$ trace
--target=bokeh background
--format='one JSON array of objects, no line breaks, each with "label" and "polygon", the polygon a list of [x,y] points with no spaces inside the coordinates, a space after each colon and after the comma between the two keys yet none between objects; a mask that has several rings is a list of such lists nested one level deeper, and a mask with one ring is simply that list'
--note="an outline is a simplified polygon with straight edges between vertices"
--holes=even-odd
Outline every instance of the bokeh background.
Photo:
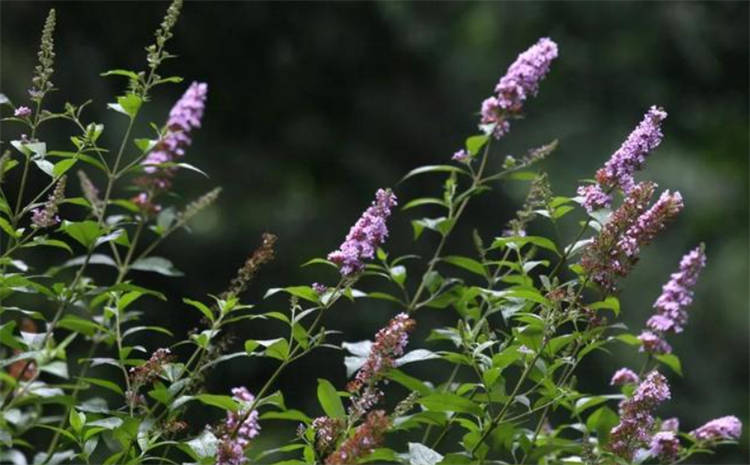
[{"label": "bokeh background", "polygon": [[[394,186],[411,167],[446,162],[467,136],[475,133],[479,104],[518,53],[545,35],[559,43],[560,55],[537,97],[528,103],[526,116],[499,145],[493,162],[557,138],[561,147],[544,164],[557,194],[572,195],[579,179],[591,178],[653,103],[666,107],[665,139],[640,176],[682,193],[687,207],[676,222],[644,251],[636,270],[622,285],[623,320],[637,332],[651,311],[651,305],[684,252],[705,240],[709,261],[697,288],[688,328],[671,341],[683,361],[685,376],[670,375],[674,397],[659,413],[679,416],[685,430],[716,416],[735,414],[748,423],[748,329],[748,2],[315,3],[188,2],[169,48],[180,57],[166,65],[165,72],[210,84],[204,127],[197,134],[188,161],[210,173],[210,180],[186,171],[180,174],[176,190],[189,200],[218,184],[225,188],[221,201],[194,221],[191,234],[179,233],[160,251],[187,274],[182,279],[135,275],[141,283],[168,289],[171,304],[146,304],[147,318],[183,333],[198,325],[196,315],[179,304],[181,296],[196,298],[220,292],[265,230],[279,235],[277,260],[262,272],[246,299],[268,310],[285,308],[283,299],[260,302],[263,288],[335,279],[299,264],[336,248],[378,186]],[[53,105],[95,99],[87,117],[106,123],[105,142],[114,143],[123,121],[102,109],[124,83],[117,78],[100,78],[98,73],[113,68],[142,69],[145,47],[168,4],[160,2],[1,2],[0,7],[1,90],[21,104],[35,63],[40,29],[49,6],[58,10],[56,85],[61,91],[50,99]],[[488,238],[498,234],[523,199],[526,185],[510,182],[485,195],[467,211],[465,226],[457,230],[448,252],[470,252],[472,226]],[[328,377],[343,387],[345,376],[341,353],[324,349],[301,362],[280,379],[290,406],[316,412],[315,377]],[[327,326],[345,332],[348,341],[369,338],[397,310],[379,300],[342,305],[328,315]],[[207,389],[217,393],[240,383],[257,390],[273,367],[271,362],[243,360],[222,365],[207,381]],[[582,368],[578,381],[583,387],[604,390],[613,370],[638,359],[626,346],[615,346],[612,355],[599,354]],[[428,252],[436,245],[428,235],[414,245],[408,221],[415,212],[397,213],[387,248],[395,253]],[[161,123],[185,85],[159,89],[144,119]],[[739,448],[727,447],[695,463],[748,463],[748,436],[745,431]],[[402,202],[439,188],[439,180],[427,177],[396,187]],[[236,329],[236,339],[268,336],[280,327],[253,324]],[[454,320],[448,310],[420,316],[422,328]],[[214,412],[194,412],[196,427]],[[65,139],[48,132],[47,141],[65,144]],[[18,134],[4,128],[3,141]],[[144,341],[152,349],[166,341]],[[270,423],[265,438],[278,434]],[[572,238],[572,224],[562,232]],[[438,363],[429,369],[446,370]]]}]

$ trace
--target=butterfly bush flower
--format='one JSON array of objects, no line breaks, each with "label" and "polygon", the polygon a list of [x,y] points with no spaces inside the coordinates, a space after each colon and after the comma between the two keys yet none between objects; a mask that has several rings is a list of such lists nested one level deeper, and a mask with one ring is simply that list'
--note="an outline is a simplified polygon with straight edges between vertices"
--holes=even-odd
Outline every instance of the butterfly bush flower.
[{"label": "butterfly bush flower", "polygon": [[453,161],[462,162],[466,162],[469,158],[469,156],[468,152],[464,149],[460,149],[453,154],[452,159]]},{"label": "butterfly bush flower", "polygon": [[588,211],[610,206],[612,197],[604,189],[620,188],[626,195],[635,186],[634,175],[635,171],[641,169],[648,155],[659,146],[663,138],[661,124],[668,114],[661,108],[652,106],[645,115],[643,119],[618,149],[596,174],[597,184],[579,187],[578,192],[584,199],[584,205]]},{"label": "butterfly bush flower", "polygon": [[373,258],[376,248],[385,241],[388,234],[386,222],[391,213],[391,209],[397,205],[397,197],[388,189],[379,189],[376,194],[376,198],[351,229],[339,249],[329,254],[328,259],[338,265],[340,273],[346,278],[364,269],[364,260]]},{"label": "butterfly bush flower", "polygon": [[696,283],[701,270],[705,267],[706,259],[704,248],[702,245],[685,254],[680,261],[679,270],[671,275],[671,279],[662,287],[662,294],[658,297],[653,306],[657,312],[648,320],[647,325],[650,329],[661,332],[672,331],[677,333],[681,332],[688,319],[686,308],[693,302],[693,293],[691,289]]},{"label": "butterfly bush flower", "polygon": [[65,196],[66,176],[62,176],[58,181],[52,193],[49,195],[47,200],[42,207],[32,210],[32,216],[31,220],[33,228],[49,228],[55,226],[61,221],[57,214],[59,204],[64,200]]},{"label": "butterfly bush flower", "polygon": [[671,431],[675,433],[679,431],[679,420],[677,417],[673,417],[662,421],[660,429],[662,431]]},{"label": "butterfly bush flower", "polygon": [[247,461],[244,452],[252,439],[260,434],[260,427],[258,421],[258,412],[254,410],[247,413],[256,398],[244,387],[237,387],[232,389],[233,399],[242,405],[236,412],[228,412],[226,420],[220,428],[219,443],[217,453],[217,465],[242,465]]},{"label": "butterfly bush flower", "polygon": [[638,217],[634,224],[628,228],[618,244],[618,248],[622,251],[629,257],[637,257],[640,250],[640,245],[645,244],[653,240],[658,233],[665,228],[667,222],[673,218],[681,211],[684,206],[681,194],[678,192],[671,193],[668,189],[660,197],[654,205],[648,210]]},{"label": "butterfly bush flower", "polygon": [[610,385],[617,385],[634,384],[639,382],[639,378],[637,374],[631,370],[627,368],[621,368],[615,372],[610,382]]},{"label": "butterfly bush flower", "polygon": [[610,447],[613,452],[627,461],[631,461],[635,450],[650,441],[654,422],[652,411],[661,403],[670,398],[671,394],[665,377],[656,371],[652,371],[638,386],[631,397],[621,402],[620,407],[620,422],[610,431]]},{"label": "butterfly bush flower", "polygon": [[694,437],[699,440],[704,441],[735,440],[740,437],[742,428],[742,423],[736,416],[725,416],[710,421],[690,433]]},{"label": "butterfly bush flower", "polygon": [[673,352],[670,344],[666,342],[660,334],[645,330],[638,337],[638,338],[642,345],[641,346],[640,351],[656,354],[665,354]]},{"label": "butterfly bush flower", "polygon": [[650,444],[650,453],[654,456],[666,462],[674,459],[678,456],[680,445],[679,440],[674,432],[670,431],[660,431],[653,435]]},{"label": "butterfly bush flower", "polygon": [[20,106],[14,111],[14,115],[15,117],[24,118],[30,116],[32,112],[30,108],[25,106]]},{"label": "butterfly bush flower", "polygon": [[331,453],[335,446],[338,438],[345,428],[344,420],[339,418],[321,417],[313,419],[312,426],[316,434],[316,450],[320,456],[326,456]]},{"label": "butterfly bush flower", "polygon": [[495,125],[493,133],[496,138],[500,138],[509,131],[509,126],[508,118],[516,115],[521,111],[524,101],[530,96],[536,95],[540,82],[548,72],[552,61],[558,56],[558,47],[556,43],[548,38],[541,38],[537,43],[519,55],[515,62],[509,67],[506,73],[499,81],[495,88],[496,96],[492,96],[484,100],[481,107],[481,124],[486,125],[491,124]]},{"label": "butterfly bush flower", "polygon": [[359,459],[363,458],[370,454],[382,443],[384,434],[390,426],[390,422],[386,413],[382,410],[377,410],[369,413],[364,423],[357,427],[353,435],[342,443],[337,450],[327,457],[325,461],[325,465],[344,465],[358,463]]},{"label": "butterfly bush flower", "polygon": [[146,190],[133,199],[136,204],[147,210],[158,210],[158,206],[152,203],[154,197],[161,191],[168,189],[171,184],[170,180],[175,171],[174,167],[157,166],[164,163],[173,162],[184,156],[186,148],[191,144],[192,140],[190,134],[192,130],[201,126],[201,120],[203,116],[207,94],[207,84],[203,83],[193,82],[171,110],[167,121],[165,133],[152,149],[141,163],[144,171],[147,175],[136,181]]},{"label": "butterfly bush flower", "polygon": [[312,283],[312,288],[316,294],[321,295],[325,294],[328,288],[323,284],[317,282],[313,282],[315,283]]},{"label": "butterfly bush flower", "polygon": [[358,416],[362,415],[370,409],[379,401],[382,394],[377,388],[376,384],[383,374],[395,366],[395,359],[403,355],[408,341],[408,333],[414,329],[416,322],[405,313],[401,313],[391,319],[386,327],[379,330],[365,362],[359,370],[354,378],[347,386],[347,390],[352,393],[352,413]]}]

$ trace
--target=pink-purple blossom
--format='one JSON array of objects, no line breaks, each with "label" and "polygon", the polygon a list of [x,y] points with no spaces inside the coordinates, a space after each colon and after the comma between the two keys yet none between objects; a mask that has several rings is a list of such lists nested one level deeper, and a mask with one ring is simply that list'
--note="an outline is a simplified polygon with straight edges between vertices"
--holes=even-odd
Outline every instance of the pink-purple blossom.
[{"label": "pink-purple blossom", "polygon": [[659,458],[664,461],[668,461],[676,458],[679,452],[680,444],[679,440],[675,433],[671,431],[661,431],[654,434],[650,443],[650,453],[654,456]]},{"label": "pink-purple blossom", "polygon": [[677,417],[673,417],[662,421],[660,428],[661,431],[671,431],[675,433],[679,431],[679,420]]},{"label": "pink-purple blossom", "polygon": [[538,91],[539,84],[549,70],[551,62],[558,56],[558,47],[556,43],[548,38],[541,38],[538,42],[524,52],[520,54],[495,87],[495,95],[484,100],[481,107],[481,124],[495,124],[493,132],[495,137],[499,138],[509,131],[509,118],[520,113],[524,102],[529,96],[534,96]]},{"label": "pink-purple blossom", "polygon": [[32,110],[28,107],[24,106],[19,106],[19,107],[15,109],[14,114],[15,117],[24,118],[29,116],[32,114]]},{"label": "pink-purple blossom", "polygon": [[645,330],[637,337],[641,343],[641,351],[656,354],[666,354],[672,352],[672,347],[664,339],[662,335],[648,330]]},{"label": "pink-purple blossom", "polygon": [[610,206],[612,198],[609,192],[615,188],[619,188],[627,195],[635,185],[634,172],[642,168],[648,155],[659,146],[663,138],[661,124],[668,114],[660,107],[652,106],[639,124],[630,134],[619,148],[596,174],[597,183],[592,185],[580,186],[577,193],[583,197],[583,206],[590,212],[599,208]]},{"label": "pink-purple blossom", "polygon": [[377,387],[377,382],[382,378],[383,374],[395,366],[395,359],[403,355],[408,341],[408,334],[414,329],[416,322],[405,313],[400,313],[390,320],[388,324],[378,331],[367,358],[355,377],[347,386],[347,390],[352,393],[352,412],[360,416],[372,408],[380,400],[382,393]]},{"label": "pink-purple blossom", "polygon": [[725,416],[710,421],[690,433],[694,437],[699,440],[704,441],[731,440],[735,440],[740,437],[742,429],[742,423],[736,416]]},{"label": "pink-purple blossom", "polygon": [[663,136],[661,129],[661,122],[667,117],[667,113],[661,108],[652,106],[645,115],[643,119],[627,138],[620,147],[597,173],[597,181],[602,185],[612,187],[618,187],[627,193],[635,184],[633,177],[634,172],[641,169],[648,155],[661,144]]},{"label": "pink-purple blossom", "polygon": [[462,162],[466,162],[469,158],[469,156],[468,152],[464,149],[460,149],[453,154],[452,159],[453,161]]},{"label": "pink-purple blossom", "polygon": [[638,217],[634,223],[625,231],[618,244],[618,248],[622,251],[629,257],[638,257],[640,250],[640,246],[653,240],[658,233],[665,228],[667,222],[673,218],[681,211],[684,206],[681,194],[678,192],[671,193],[667,189],[654,204],[654,205]]},{"label": "pink-purple blossom", "polygon": [[692,288],[696,283],[701,270],[705,267],[706,259],[704,248],[702,244],[684,255],[680,261],[679,270],[671,275],[670,279],[662,288],[662,292],[653,305],[657,312],[647,322],[648,327],[655,331],[664,332],[668,331],[681,332],[688,319],[686,308],[693,302],[693,293]]},{"label": "pink-purple blossom", "polygon": [[613,452],[628,461],[632,460],[635,450],[649,442],[655,421],[651,412],[661,403],[670,398],[670,391],[665,377],[656,371],[652,371],[647,376],[638,386],[631,397],[620,403],[620,422],[610,431],[610,447]]},{"label": "pink-purple blossom", "polygon": [[634,384],[639,382],[639,378],[637,374],[631,370],[627,368],[621,368],[615,372],[610,382],[610,385],[617,385]]},{"label": "pink-purple blossom", "polygon": [[237,387],[232,389],[233,399],[240,404],[240,408],[234,412],[228,412],[226,420],[220,428],[219,443],[217,453],[217,465],[241,465],[246,462],[245,451],[252,439],[260,434],[260,427],[258,421],[258,412],[254,410],[249,410],[256,398],[244,387]]},{"label": "pink-purple blossom", "polygon": [[327,286],[317,282],[313,282],[311,287],[315,293],[319,295],[323,295],[327,290]]},{"label": "pink-purple blossom", "polygon": [[183,95],[171,109],[164,134],[141,163],[144,171],[147,175],[139,178],[136,182],[146,190],[132,200],[146,210],[159,210],[152,202],[160,191],[167,189],[170,185],[170,180],[175,171],[175,167],[158,166],[165,163],[174,162],[184,156],[186,148],[191,144],[192,140],[190,134],[192,130],[201,126],[201,120],[203,116],[207,94],[207,84],[203,83],[193,82]]},{"label": "pink-purple blossom", "polygon": [[391,209],[397,205],[397,197],[388,189],[379,189],[376,194],[376,198],[371,205],[362,215],[350,230],[345,240],[337,250],[330,253],[328,259],[339,266],[339,270],[342,276],[348,277],[364,269],[364,260],[373,258],[377,247],[384,242],[388,234],[386,222],[391,213]]}]

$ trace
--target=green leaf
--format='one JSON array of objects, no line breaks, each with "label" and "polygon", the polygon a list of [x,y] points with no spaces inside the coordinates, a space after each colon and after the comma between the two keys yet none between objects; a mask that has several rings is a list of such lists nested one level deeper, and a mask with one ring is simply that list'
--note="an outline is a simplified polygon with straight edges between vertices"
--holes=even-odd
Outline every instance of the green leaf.
[{"label": "green leaf", "polygon": [[593,310],[602,309],[612,309],[616,316],[620,314],[620,306],[619,299],[614,296],[608,296],[605,300],[598,302],[593,303],[589,305],[589,308]]},{"label": "green leaf", "polygon": [[412,200],[405,204],[402,208],[402,210],[406,210],[420,206],[425,205],[439,205],[447,208],[447,204],[444,200],[436,198],[418,198],[413,200]]},{"label": "green leaf", "polygon": [[683,376],[680,359],[674,354],[660,354],[654,356],[658,361],[666,365],[670,368],[676,373],[680,376]]},{"label": "green leaf", "polygon": [[276,412],[276,411],[267,412],[261,415],[259,419],[275,419],[290,420],[298,422],[302,422],[309,425],[312,421],[307,415],[302,412],[298,410],[291,409],[289,410]]},{"label": "green leaf", "polygon": [[199,310],[209,321],[214,322],[214,316],[210,309],[204,304],[198,301],[192,300],[187,298],[183,298],[183,302]]},{"label": "green leaf", "polygon": [[400,182],[417,175],[428,173],[443,172],[455,172],[460,174],[464,174],[470,177],[470,174],[464,170],[456,166],[448,165],[430,165],[426,166],[423,166],[412,170],[403,177]]},{"label": "green leaf", "polygon": [[468,399],[452,393],[435,393],[419,399],[418,402],[430,411],[467,413],[481,417],[482,411],[478,404]]},{"label": "green leaf", "polygon": [[465,142],[466,149],[471,156],[475,156],[479,151],[486,143],[489,139],[489,135],[475,135],[467,138]]},{"label": "green leaf", "polygon": [[52,170],[52,174],[54,178],[58,178],[61,176],[76,164],[77,160],[75,159],[64,159],[54,164],[54,166]]},{"label": "green leaf", "polygon": [[86,415],[82,412],[78,413],[75,409],[71,409],[69,415],[69,422],[71,426],[76,433],[80,433],[86,421]]},{"label": "green leaf", "polygon": [[58,326],[73,331],[89,336],[93,336],[97,331],[107,331],[104,327],[92,321],[84,319],[75,315],[69,314],[63,317],[58,323]]},{"label": "green leaf", "polygon": [[269,297],[275,294],[280,292],[284,292],[314,303],[319,303],[319,297],[317,293],[309,286],[290,286],[292,287],[278,288],[272,288],[267,291],[264,296],[264,299]]},{"label": "green leaf", "polygon": [[0,228],[7,234],[11,237],[16,239],[19,235],[16,230],[14,230],[10,223],[4,218],[0,216]]},{"label": "green leaf", "polygon": [[454,220],[444,217],[437,218],[424,218],[411,221],[414,233],[414,239],[418,239],[425,228],[435,231],[444,236],[446,234],[451,230],[454,223]]},{"label": "green leaf", "polygon": [[409,461],[409,465],[435,465],[444,459],[442,455],[430,448],[420,443],[413,443],[408,443],[409,453],[408,457]]},{"label": "green leaf", "polygon": [[[67,251],[72,254],[73,252],[69,245],[63,241],[52,239],[48,239],[45,237],[35,237],[32,241],[25,244],[20,247],[26,248],[40,246],[45,246],[61,248]],[[3,220],[0,218],[0,222]]]},{"label": "green leaf", "polygon": [[592,413],[588,418],[586,422],[586,426],[590,432],[596,432],[600,446],[606,444],[610,431],[619,421],[618,415],[607,406],[603,406]]},{"label": "green leaf", "polygon": [[280,360],[286,360],[289,354],[289,345],[287,340],[281,338],[266,348],[264,353],[266,356]]},{"label": "green leaf", "polygon": [[131,269],[142,271],[153,272],[167,276],[175,277],[176,276],[183,276],[183,273],[179,270],[175,268],[171,261],[162,257],[146,257],[135,262],[131,265]]},{"label": "green leaf", "polygon": [[97,378],[81,377],[80,380],[88,383],[96,385],[102,387],[119,394],[123,395],[124,392],[120,386],[110,381],[102,379]]},{"label": "green leaf", "polygon": [[60,228],[69,236],[77,241],[87,249],[94,246],[97,239],[101,236],[102,231],[97,222],[89,220],[80,222],[72,222],[65,220]]},{"label": "green leaf", "polygon": [[559,255],[560,255],[554,242],[544,237],[538,236],[522,236],[518,237],[501,237],[494,240],[490,249],[499,248],[503,248],[512,245],[516,246],[520,248],[528,244],[532,244],[542,248],[550,250]]},{"label": "green leaf", "polygon": [[486,272],[484,266],[479,262],[470,258],[461,256],[447,256],[440,259],[445,262],[459,267],[481,276],[486,276]]},{"label": "green leaf", "polygon": [[204,394],[200,394],[195,396],[195,398],[204,404],[235,412],[239,409],[240,405],[232,397],[224,395]]},{"label": "green leaf", "polygon": [[317,394],[320,404],[327,416],[334,418],[346,418],[346,413],[343,404],[334,386],[327,380],[319,378],[318,381]]},{"label": "green leaf", "polygon": [[124,96],[117,97],[117,103],[111,103],[107,105],[111,109],[129,116],[132,120],[136,115],[142,103],[141,97],[131,93],[129,93]]},{"label": "green leaf", "polygon": [[101,77],[115,75],[119,76],[123,76],[133,80],[137,80],[139,76],[135,72],[122,69],[112,69],[114,70],[109,70],[100,74]]}]

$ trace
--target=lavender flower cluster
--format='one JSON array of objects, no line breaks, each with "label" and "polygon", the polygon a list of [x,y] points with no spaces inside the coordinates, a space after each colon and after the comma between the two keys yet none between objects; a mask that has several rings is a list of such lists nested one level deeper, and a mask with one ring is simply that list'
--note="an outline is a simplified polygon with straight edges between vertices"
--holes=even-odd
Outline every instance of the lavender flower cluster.
[{"label": "lavender flower cluster", "polygon": [[58,181],[53,191],[41,208],[32,209],[32,216],[31,220],[33,228],[50,228],[60,223],[60,218],[58,214],[59,205],[65,198],[66,176],[62,176]]},{"label": "lavender flower cluster", "polygon": [[691,289],[696,283],[701,270],[705,266],[706,260],[704,248],[702,245],[682,256],[678,272],[672,274],[670,279],[662,288],[662,293],[653,305],[657,312],[647,320],[648,329],[643,331],[639,336],[643,351],[660,354],[671,353],[672,348],[664,339],[664,333],[671,331],[677,333],[681,332],[688,319],[688,315],[686,309],[692,302],[693,293]]},{"label": "lavender flower cluster", "polygon": [[510,125],[508,119],[519,114],[526,99],[530,96],[536,95],[540,82],[545,76],[549,70],[551,62],[558,56],[558,45],[549,38],[541,38],[537,43],[518,56],[516,60],[508,69],[506,73],[499,81],[495,88],[496,95],[483,100],[481,107],[481,125],[494,125],[493,134],[496,138],[500,138],[509,131]]},{"label": "lavender flower cluster", "polygon": [[610,431],[610,447],[613,452],[628,461],[632,460],[635,450],[640,446],[649,442],[652,437],[652,431],[655,421],[651,412],[661,403],[669,399],[671,395],[666,378],[656,371],[652,371],[638,386],[631,397],[620,403],[620,422]]},{"label": "lavender flower cluster", "polygon": [[386,222],[391,213],[391,209],[397,205],[397,197],[388,189],[379,189],[376,194],[376,198],[371,205],[362,215],[350,230],[344,242],[340,245],[339,249],[330,253],[328,259],[339,266],[339,270],[342,276],[348,277],[364,269],[364,260],[373,258],[377,247],[384,242],[388,234]]},{"label": "lavender flower cluster", "polygon": [[190,134],[192,130],[201,126],[201,120],[203,116],[207,94],[207,84],[203,83],[193,82],[171,110],[167,121],[165,133],[142,162],[143,170],[147,175],[138,179],[137,183],[146,190],[134,198],[134,202],[143,209],[149,211],[159,211],[159,206],[154,203],[154,199],[160,192],[169,188],[176,168],[172,167],[158,166],[164,163],[172,162],[184,156],[186,148],[191,144],[192,140]]},{"label": "lavender flower cluster", "polygon": [[233,399],[241,404],[241,408],[235,412],[228,412],[224,424],[220,427],[219,444],[217,454],[217,465],[243,465],[247,460],[244,453],[251,440],[260,434],[260,427],[258,421],[258,414],[256,410],[248,411],[256,398],[244,387],[237,387],[232,389]]},{"label": "lavender flower cluster", "polygon": [[735,440],[740,437],[742,428],[742,423],[736,416],[725,416],[710,421],[689,433],[697,439],[701,441]]},{"label": "lavender flower cluster", "polygon": [[347,390],[352,393],[352,403],[351,410],[354,415],[361,416],[375,405],[380,399],[381,393],[377,388],[376,384],[385,372],[394,367],[395,359],[403,355],[405,348],[408,343],[408,334],[414,329],[416,322],[405,313],[400,313],[390,320],[386,326],[378,331],[367,359],[354,378],[347,386]]},{"label": "lavender flower cluster", "polygon": [[648,155],[659,146],[663,138],[661,124],[668,114],[661,108],[652,105],[639,124],[631,133],[619,148],[596,174],[597,184],[588,185],[579,187],[578,192],[584,199],[583,203],[588,211],[610,206],[612,198],[608,192],[615,188],[619,188],[627,195],[635,185],[634,176],[635,171],[641,169]]}]

